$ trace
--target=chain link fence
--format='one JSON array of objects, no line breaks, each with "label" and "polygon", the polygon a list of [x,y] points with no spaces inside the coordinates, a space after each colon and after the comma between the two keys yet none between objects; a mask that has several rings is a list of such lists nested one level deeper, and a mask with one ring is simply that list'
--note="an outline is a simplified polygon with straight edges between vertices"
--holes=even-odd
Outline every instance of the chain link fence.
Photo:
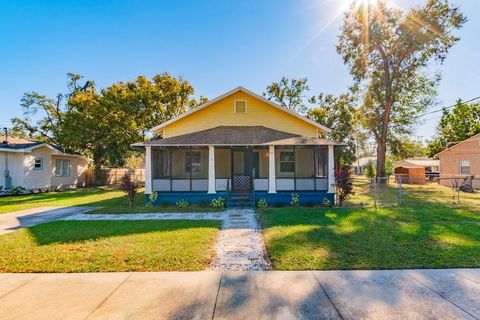
[{"label": "chain link fence", "polygon": [[480,178],[473,177],[466,179],[466,177],[450,177],[445,179],[437,177],[433,179],[427,177],[422,180],[415,180],[403,175],[371,179],[360,176],[353,177],[354,189],[355,193],[349,203],[353,205],[372,206],[376,208],[382,207],[401,206],[409,207],[416,206],[428,206],[438,204],[450,206],[472,206],[480,209],[480,189],[476,187],[480,184]]}]

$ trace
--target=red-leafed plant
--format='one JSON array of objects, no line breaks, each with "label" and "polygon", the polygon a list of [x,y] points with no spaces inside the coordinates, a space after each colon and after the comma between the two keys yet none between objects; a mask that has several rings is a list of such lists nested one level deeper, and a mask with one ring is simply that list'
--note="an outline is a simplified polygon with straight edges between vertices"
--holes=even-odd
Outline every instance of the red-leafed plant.
[{"label": "red-leafed plant", "polygon": [[349,170],[338,169],[336,170],[335,171],[335,180],[337,196],[338,201],[340,206],[342,206],[344,201],[345,200],[350,197],[353,191],[353,187],[351,175],[351,171]]},{"label": "red-leafed plant", "polygon": [[138,185],[133,181],[129,175],[125,174],[121,179],[121,183],[120,188],[123,192],[125,192],[131,208],[134,208],[135,196],[137,192]]}]

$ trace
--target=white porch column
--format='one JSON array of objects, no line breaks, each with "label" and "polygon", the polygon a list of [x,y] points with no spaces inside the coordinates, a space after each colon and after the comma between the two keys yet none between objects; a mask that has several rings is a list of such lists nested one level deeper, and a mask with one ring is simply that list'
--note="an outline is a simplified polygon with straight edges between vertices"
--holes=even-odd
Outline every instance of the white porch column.
[{"label": "white porch column", "polygon": [[275,148],[273,145],[269,146],[269,177],[268,175],[269,186],[268,193],[276,193],[276,178],[275,173],[276,175],[275,166]]},{"label": "white porch column", "polygon": [[152,155],[151,150],[151,146],[146,146],[145,161],[145,194],[151,194],[152,192],[152,161],[151,157]]},{"label": "white porch column", "polygon": [[208,146],[209,150],[208,174],[208,194],[214,194],[216,193],[216,189],[215,168],[215,151],[214,146]]},{"label": "white porch column", "polygon": [[334,184],[335,186],[335,180],[334,161],[334,146],[329,144],[328,149],[328,193],[334,193],[335,191]]}]

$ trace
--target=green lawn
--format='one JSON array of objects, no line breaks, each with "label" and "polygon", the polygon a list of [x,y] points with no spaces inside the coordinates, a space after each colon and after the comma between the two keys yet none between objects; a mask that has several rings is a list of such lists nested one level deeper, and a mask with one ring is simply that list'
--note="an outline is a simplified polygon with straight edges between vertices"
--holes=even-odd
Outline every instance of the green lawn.
[{"label": "green lawn", "polygon": [[189,271],[204,270],[209,264],[214,254],[214,244],[218,234],[219,223],[212,221],[160,221],[156,220],[132,221],[57,221],[39,225],[12,233],[0,236],[0,272],[99,272],[134,271]]},{"label": "green lawn", "polygon": [[[480,199],[480,194],[468,195],[462,194],[464,201],[460,205],[453,205],[450,197],[451,189],[435,185],[419,186],[408,186],[406,204],[399,206],[382,207],[376,210],[372,207],[371,195],[366,184],[356,182],[355,187],[356,194],[347,204],[347,208],[300,208],[264,209],[259,211],[261,222],[264,228],[264,236],[268,253],[275,270],[337,269],[380,269],[480,267],[480,207],[476,205]],[[367,201],[368,206],[364,208],[356,204]]]},{"label": "green lawn", "polygon": [[135,208],[130,208],[127,200],[123,192],[114,188],[100,187],[102,188],[88,188],[69,191],[55,192],[17,196],[0,197],[0,214],[27,209],[46,206],[96,206],[103,207],[90,213],[133,213],[162,212],[196,212],[217,211],[219,210],[207,207],[203,208],[193,206],[183,209],[175,207],[173,204],[148,208],[145,207],[143,189],[139,190],[135,203]]}]

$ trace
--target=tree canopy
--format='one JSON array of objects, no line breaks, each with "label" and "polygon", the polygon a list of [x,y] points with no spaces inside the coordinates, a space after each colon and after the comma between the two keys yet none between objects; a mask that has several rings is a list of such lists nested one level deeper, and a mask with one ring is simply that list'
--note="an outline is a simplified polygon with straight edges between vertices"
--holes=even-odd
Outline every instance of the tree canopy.
[{"label": "tree canopy", "polygon": [[194,89],[189,82],[180,77],[176,78],[167,73],[156,75],[150,80],[143,76],[139,76],[133,82],[119,82],[99,91],[93,81],[83,81],[81,76],[74,74],[68,74],[67,92],[59,95],[54,99],[35,92],[26,93],[22,99],[22,107],[24,111],[24,117],[12,119],[16,132],[23,132],[31,138],[63,146],[68,152],[80,152],[92,157],[97,173],[102,165],[120,166],[124,164],[131,151],[130,144],[145,140],[145,135],[148,129],[172,118],[205,101],[203,97],[197,100],[193,97]]},{"label": "tree canopy", "polygon": [[441,151],[457,143],[467,139],[479,133],[480,133],[480,102],[465,103],[460,100],[458,100],[455,106],[450,110],[444,108],[437,130],[436,134],[430,142],[429,140],[427,147],[429,156],[434,156]]},{"label": "tree canopy", "polygon": [[339,37],[337,51],[346,63],[363,100],[361,111],[364,126],[370,130],[377,144],[377,176],[384,176],[387,145],[390,135],[409,134],[415,122],[415,116],[434,103],[437,85],[440,79],[438,73],[429,73],[426,67],[431,67],[433,63],[443,63],[449,50],[460,39],[452,33],[463,26],[466,19],[459,9],[447,0],[427,0],[424,5],[405,11],[389,6],[385,0],[379,0],[376,4],[365,1],[354,1],[345,16]]},{"label": "tree canopy", "polygon": [[308,98],[306,95],[309,90],[308,82],[308,78],[294,79],[289,79],[283,76],[279,82],[274,82],[266,88],[266,90],[263,94],[266,98],[275,102],[290,110],[291,110],[300,114],[305,114],[308,109],[306,102]]}]

